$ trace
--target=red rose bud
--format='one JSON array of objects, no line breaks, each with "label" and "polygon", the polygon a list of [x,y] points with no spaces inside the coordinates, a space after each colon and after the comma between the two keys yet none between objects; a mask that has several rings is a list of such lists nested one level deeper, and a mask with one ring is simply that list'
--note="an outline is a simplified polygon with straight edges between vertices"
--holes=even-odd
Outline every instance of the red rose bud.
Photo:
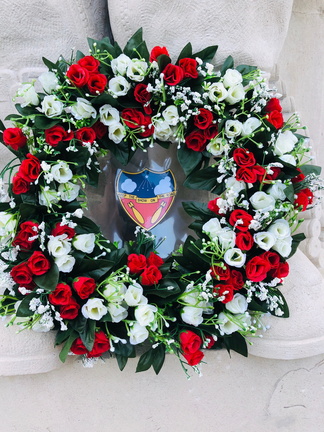
[{"label": "red rose bud", "polygon": [[264,180],[273,180],[277,179],[277,178],[281,172],[281,168],[277,167],[271,167],[272,174],[267,173]]},{"label": "red rose bud", "polygon": [[221,267],[222,266],[215,265],[211,267],[211,276],[216,279],[219,280],[228,280],[230,277],[230,272],[229,268],[227,264],[223,264],[225,265],[225,268]]},{"label": "red rose bud", "polygon": [[207,140],[210,140],[214,138],[218,135],[218,128],[217,124],[213,124],[212,122],[205,130],[204,128],[204,135]]},{"label": "red rose bud", "polygon": [[27,137],[25,136],[20,128],[8,128],[4,130],[3,135],[3,143],[9,146],[14,150],[17,151],[21,148],[25,146],[27,142]]},{"label": "red rose bud", "polygon": [[45,257],[43,253],[39,251],[35,251],[29,259],[28,258],[27,264],[32,274],[37,276],[45,274],[51,267],[49,260]]},{"label": "red rose bud", "polygon": [[164,264],[164,260],[159,256],[153,252],[152,251],[147,259],[147,264],[148,266],[155,265],[157,267],[159,267]]},{"label": "red rose bud", "polygon": [[173,64],[169,63],[164,69],[162,72],[163,72],[164,78],[165,83],[171,86],[177,85],[179,83],[183,80],[184,76],[184,72],[182,68]]},{"label": "red rose bud", "polygon": [[251,233],[248,231],[244,232],[240,232],[236,234],[236,236],[235,243],[237,247],[243,251],[247,251],[251,249],[254,243],[253,237]]},{"label": "red rose bud", "polygon": [[274,278],[278,278],[281,279],[287,277],[289,273],[289,266],[288,262],[280,262],[277,268],[270,271],[269,275]]},{"label": "red rose bud", "polygon": [[308,210],[307,209],[308,205],[312,204],[313,202],[314,197],[313,192],[308,188],[304,188],[306,189],[303,189],[296,194],[298,196],[297,197],[294,202],[295,207],[299,208],[300,206],[302,211]]},{"label": "red rose bud", "polygon": [[18,175],[22,178],[28,182],[32,182],[36,180],[41,172],[41,168],[39,159],[32,155],[33,154],[27,153],[27,158],[23,160],[19,168]]},{"label": "red rose bud", "polygon": [[266,116],[267,121],[273,125],[276,129],[280,129],[283,126],[284,122],[283,116],[282,113],[276,110],[272,111]]},{"label": "red rose bud", "polygon": [[138,254],[131,254],[128,256],[127,265],[130,269],[130,273],[134,274],[138,274],[142,272],[147,266],[147,262],[145,256],[141,254],[137,255]]},{"label": "red rose bud", "polygon": [[190,58],[181,58],[179,62],[179,66],[183,69],[185,78],[198,78],[197,63],[198,62],[194,59]]},{"label": "red rose bud", "polygon": [[245,211],[246,210],[237,209],[232,212],[229,219],[229,223],[233,226],[240,231],[248,231],[249,225],[253,218],[250,214]]},{"label": "red rose bud", "polygon": [[151,51],[150,56],[149,62],[150,60],[151,64],[153,61],[157,61],[157,60],[160,55],[164,55],[169,56],[169,55],[168,51],[166,47],[155,46]]},{"label": "red rose bud", "polygon": [[57,125],[45,130],[45,141],[50,145],[55,148],[60,142],[70,140],[73,138],[73,132],[68,133],[62,126]]},{"label": "red rose bud", "polygon": [[264,280],[267,276],[268,271],[272,268],[271,267],[268,261],[260,256],[255,256],[247,263],[246,268],[246,274],[247,278],[254,282],[259,282]]},{"label": "red rose bud", "polygon": [[134,97],[136,101],[140,103],[143,107],[144,112],[149,115],[152,113],[152,109],[149,103],[151,99],[151,95],[147,90],[147,85],[142,83],[135,85],[134,93]]},{"label": "red rose bud", "polygon": [[234,295],[234,287],[230,284],[219,284],[214,287],[214,293],[216,293],[218,297],[224,297],[224,298],[221,302],[225,304],[226,303],[230,302],[233,299]]},{"label": "red rose bud", "polygon": [[241,167],[253,167],[256,163],[256,161],[253,153],[246,150],[247,149],[241,148],[236,148],[233,153],[233,157],[236,164]]},{"label": "red rose bud", "polygon": [[74,289],[78,295],[81,299],[86,299],[95,291],[96,287],[96,283],[94,279],[89,277],[78,277],[73,280],[73,284],[72,285]]},{"label": "red rose bud", "polygon": [[142,136],[140,137],[147,137],[151,136],[154,132],[154,127],[152,123],[151,117],[147,116],[143,116],[143,120],[142,127],[144,127],[144,131],[138,135]]},{"label": "red rose bud", "polygon": [[49,297],[49,302],[54,305],[67,305],[70,303],[72,296],[72,292],[71,288],[68,284],[64,283],[58,283],[54,291],[49,294],[48,299]]},{"label": "red rose bud", "polygon": [[89,352],[85,346],[84,345],[80,337],[78,337],[73,343],[70,349],[71,352],[76,355],[83,355],[89,353]]},{"label": "red rose bud", "polygon": [[191,354],[189,353],[183,354],[183,356],[187,361],[187,362],[190,366],[194,366],[200,363],[204,356],[203,352],[201,351],[196,351],[196,352]]},{"label": "red rose bud", "polygon": [[205,150],[207,141],[202,131],[200,130],[195,130],[185,137],[185,142],[187,147],[192,150],[196,151],[201,152]]},{"label": "red rose bud", "polygon": [[217,203],[220,198],[220,197],[217,198],[208,202],[207,206],[209,210],[218,215],[220,214],[220,209]]},{"label": "red rose bud", "polygon": [[265,111],[266,112],[277,111],[281,112],[282,110],[282,108],[279,99],[275,98],[271,98],[267,103],[264,109]]},{"label": "red rose bud", "polygon": [[206,109],[202,108],[199,109],[199,114],[194,116],[194,125],[198,128],[202,130],[206,129],[211,125],[213,120],[213,116],[212,112]]},{"label": "red rose bud", "polygon": [[35,236],[37,236],[38,232],[38,224],[32,221],[27,221],[20,224],[18,233],[13,241],[13,246],[20,246],[20,248],[26,250],[30,250],[33,246],[36,240]]},{"label": "red rose bud", "polygon": [[17,195],[28,192],[28,191],[30,188],[30,182],[29,182],[24,179],[17,173],[18,174],[15,174],[12,180],[12,192]]},{"label": "red rose bud", "polygon": [[107,77],[103,74],[98,74],[91,74],[87,83],[88,87],[89,90],[91,94],[99,94],[103,93],[107,85]]},{"label": "red rose bud", "polygon": [[84,86],[87,84],[90,75],[88,70],[84,68],[77,64],[72,64],[67,71],[66,75],[71,82],[73,84],[77,87],[79,88]]},{"label": "red rose bud", "polygon": [[186,330],[181,332],[179,336],[181,349],[183,353],[192,353],[190,354],[197,352],[201,347],[203,342],[201,337],[197,334],[190,330]]},{"label": "red rose bud", "polygon": [[64,319],[75,319],[78,315],[80,307],[80,306],[73,297],[71,297],[70,302],[66,305],[64,305],[60,306],[60,316]]},{"label": "red rose bud", "polygon": [[123,110],[121,114],[121,118],[123,119],[126,126],[132,129],[136,129],[140,127],[143,124],[144,120],[144,115],[142,112],[132,108],[128,108]]},{"label": "red rose bud", "polygon": [[250,167],[241,167],[237,170],[236,175],[236,180],[240,181],[244,181],[246,183],[250,183],[252,184],[258,181],[262,182],[266,172],[265,168],[261,166],[257,165]]},{"label": "red rose bud", "polygon": [[95,140],[96,138],[96,134],[94,130],[90,127],[83,127],[76,131],[75,134],[76,139],[84,143],[88,143],[92,144]]},{"label": "red rose bud", "polygon": [[95,132],[96,136],[98,139],[102,139],[105,135],[107,135],[108,130],[107,126],[102,123],[103,122],[97,121],[92,127],[92,128]]},{"label": "red rose bud", "polygon": [[205,338],[205,343],[209,343],[206,345],[206,349],[210,349],[214,346],[215,342],[214,338],[210,335],[206,335]]},{"label": "red rose bud", "polygon": [[108,338],[103,331],[100,331],[95,334],[95,339],[93,347],[91,351],[89,352],[82,342],[81,338],[77,338],[73,343],[70,349],[73,354],[79,355],[83,355],[85,354],[88,358],[101,356],[102,354],[110,349],[110,343]]},{"label": "red rose bud", "polygon": [[52,236],[58,236],[64,234],[66,234],[67,238],[72,239],[76,234],[75,230],[67,225],[62,225],[58,222],[52,230],[51,233]]},{"label": "red rose bud", "polygon": [[241,272],[237,270],[231,270],[230,282],[232,285],[234,290],[239,290],[243,288],[244,284],[244,278]]},{"label": "red rose bud", "polygon": [[280,264],[280,257],[278,253],[270,251],[266,251],[261,255],[260,256],[268,261],[269,264],[271,269],[277,269]]},{"label": "red rose bud", "polygon": [[76,63],[84,69],[85,69],[90,73],[94,73],[98,72],[98,69],[100,65],[100,63],[97,59],[92,56],[89,55],[82,58]]},{"label": "red rose bud", "polygon": [[21,286],[25,286],[31,284],[33,281],[32,276],[33,278],[31,271],[26,262],[21,263],[15,266],[11,269],[10,274],[14,281],[20,285]]},{"label": "red rose bud", "polygon": [[151,265],[145,269],[144,270],[141,274],[140,279],[141,284],[147,286],[149,286],[157,284],[162,278],[162,274],[158,268],[154,265]]},{"label": "red rose bud", "polygon": [[297,168],[297,170],[298,170],[300,174],[295,177],[291,179],[292,183],[298,183],[304,180],[306,176],[304,175],[300,169],[301,168]]}]

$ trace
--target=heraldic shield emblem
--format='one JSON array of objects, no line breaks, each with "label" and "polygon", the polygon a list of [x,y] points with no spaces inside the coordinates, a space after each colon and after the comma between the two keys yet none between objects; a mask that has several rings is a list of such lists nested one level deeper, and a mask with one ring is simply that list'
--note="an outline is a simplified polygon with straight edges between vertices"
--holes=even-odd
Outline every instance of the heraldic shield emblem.
[{"label": "heraldic shield emblem", "polygon": [[160,172],[156,172],[149,169],[145,169],[136,173],[132,173],[121,171],[118,175],[116,181],[116,189],[119,200],[123,208],[130,218],[138,225],[147,230],[149,230],[158,224],[164,217],[170,208],[174,200],[176,193],[176,184],[174,176],[171,170]]}]

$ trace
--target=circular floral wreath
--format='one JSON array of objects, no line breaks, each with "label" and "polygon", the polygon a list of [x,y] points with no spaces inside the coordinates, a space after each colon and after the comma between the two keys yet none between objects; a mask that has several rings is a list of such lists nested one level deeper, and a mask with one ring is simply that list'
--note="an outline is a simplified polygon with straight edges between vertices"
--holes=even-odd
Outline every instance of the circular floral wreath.
[{"label": "circular floral wreath", "polygon": [[[41,74],[37,82],[23,84],[17,94],[23,102],[16,105],[17,113],[6,117],[15,124],[7,129],[1,122],[1,140],[17,157],[2,170],[0,215],[1,287],[0,315],[10,317],[9,323],[41,332],[56,330],[56,345],[64,344],[59,358],[64,362],[68,354],[80,355],[89,364],[106,352],[115,357],[121,370],[136,353],[136,347],[144,343],[145,351],[139,358],[137,372],[152,367],[157,374],[163,365],[166,352],[177,355],[184,369],[190,364],[195,370],[204,357],[202,349],[226,348],[247,355],[247,339],[263,327],[261,318],[266,313],[288,318],[288,307],[279,288],[290,271],[287,260],[295,251],[304,234],[293,234],[299,225],[298,214],[312,204],[315,190],[319,188],[319,168],[309,164],[307,139],[296,132],[300,127],[297,115],[292,115],[285,123],[280,103],[261,70],[244,64],[235,68],[230,56],[218,71],[211,63],[218,46],[211,46],[193,55],[191,44],[186,45],[173,65],[165,47],[154,47],[150,54],[139,30],[128,42],[123,50],[106,38],[100,41],[89,39],[90,55],[85,55],[78,51],[70,62],[61,58],[55,63],[43,59],[48,71]],[[182,207],[195,220],[190,226],[195,235],[189,235],[184,244],[166,260],[157,255],[155,237],[138,226],[135,240],[119,245],[106,239],[97,224],[84,216],[83,209],[86,205],[85,182],[96,186],[100,172],[97,157],[109,152],[125,166],[136,151],[144,151],[153,145],[176,146],[178,158],[186,177],[184,187],[209,191],[216,196],[207,203],[185,202]],[[9,191],[4,188],[6,175]],[[34,89],[41,84],[41,92]]]}]

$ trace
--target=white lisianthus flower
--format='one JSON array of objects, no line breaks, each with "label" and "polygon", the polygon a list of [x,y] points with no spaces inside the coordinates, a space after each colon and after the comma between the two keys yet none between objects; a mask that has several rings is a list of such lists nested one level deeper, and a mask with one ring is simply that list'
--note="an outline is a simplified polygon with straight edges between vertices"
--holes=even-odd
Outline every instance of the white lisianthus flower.
[{"label": "white lisianthus flower", "polygon": [[283,154],[291,152],[294,148],[296,143],[298,142],[298,138],[289,130],[288,130],[281,133],[279,133],[278,137],[274,145],[274,154],[279,155],[277,156],[282,156]]},{"label": "white lisianthus flower", "polygon": [[148,64],[144,61],[137,59],[132,59],[132,61],[128,64],[127,71],[126,73],[128,78],[136,82],[140,82],[144,80],[148,66]]},{"label": "white lisianthus flower", "polygon": [[77,98],[77,100],[75,104],[71,107],[71,112],[74,117],[78,120],[90,118],[95,118],[97,114],[96,110],[95,109],[88,100],[87,100],[83,98]]},{"label": "white lisianthus flower", "polygon": [[70,273],[72,270],[74,266],[75,262],[75,258],[71,255],[64,255],[55,258],[55,263],[60,271],[64,273]]},{"label": "white lisianthus flower", "polygon": [[142,286],[135,282],[133,284],[129,285],[125,294],[124,299],[128,306],[137,306],[140,304],[146,304],[148,303],[148,299],[143,295],[143,290]]},{"label": "white lisianthus flower", "polygon": [[218,218],[212,218],[202,226],[202,231],[208,235],[211,239],[217,239],[218,235],[222,230],[222,228]]},{"label": "white lisianthus flower", "polygon": [[73,175],[73,174],[67,162],[63,161],[57,161],[59,162],[51,166],[51,173],[53,177],[53,179],[60,183],[65,183],[72,179]]},{"label": "white lisianthus flower", "polygon": [[143,342],[148,338],[149,334],[148,329],[147,331],[146,327],[140,325],[140,324],[136,322],[130,327],[129,334],[129,340],[130,344],[135,345],[139,344]]},{"label": "white lisianthus flower", "polygon": [[286,198],[284,191],[286,189],[286,185],[284,183],[280,182],[276,182],[276,183],[269,187],[267,191],[267,194],[272,195],[275,200],[279,200],[284,201]]},{"label": "white lisianthus flower", "polygon": [[251,135],[254,131],[260,127],[261,123],[261,122],[258,118],[254,117],[250,117],[244,122],[242,126],[242,130],[241,134],[242,136],[246,136]]},{"label": "white lisianthus flower", "polygon": [[186,306],[182,309],[181,314],[181,319],[186,323],[190,325],[196,326],[200,325],[203,321],[203,309],[198,307]]},{"label": "white lisianthus flower", "polygon": [[281,256],[285,258],[289,256],[291,252],[292,248],[292,237],[288,237],[281,239],[277,239],[277,240],[274,246],[273,245],[273,250],[277,251]]},{"label": "white lisianthus flower", "polygon": [[103,300],[98,298],[91,298],[87,300],[87,302],[82,306],[81,310],[82,314],[85,318],[87,318],[95,320],[100,320],[103,316],[107,314],[108,311],[106,306],[103,304]]},{"label": "white lisianthus flower", "polygon": [[227,97],[228,93],[224,86],[224,84],[220,82],[215,82],[210,85],[208,89],[208,97],[211,101],[212,102],[217,103],[222,101]]},{"label": "white lisianthus flower", "polygon": [[242,74],[238,71],[234,69],[227,69],[223,77],[223,83],[225,87],[232,87],[238,84],[242,83],[243,79]]},{"label": "white lisianthus flower", "polygon": [[235,245],[235,240],[236,236],[234,232],[231,228],[227,227],[225,228],[223,228],[221,232],[218,235],[218,240],[220,244],[224,250],[231,248],[233,248]]},{"label": "white lisianthus flower", "polygon": [[38,78],[45,92],[49,94],[54,90],[56,89],[59,83],[55,73],[49,71],[41,74]]},{"label": "white lisianthus flower", "polygon": [[110,125],[108,129],[108,133],[109,139],[113,141],[116,144],[120,143],[124,138],[126,135],[126,130],[124,126],[120,123],[114,123]]},{"label": "white lisianthus flower", "polygon": [[104,104],[106,105],[101,106],[99,110],[101,124],[102,122],[104,125],[109,126],[115,123],[119,123],[120,121],[120,116],[119,111],[115,108],[108,104]]},{"label": "white lisianthus flower", "polygon": [[78,197],[80,189],[80,186],[70,182],[66,182],[68,183],[63,183],[59,185],[58,190],[59,191],[61,200],[68,202],[72,202],[74,200]]},{"label": "white lisianthus flower", "polygon": [[93,250],[95,246],[95,241],[96,237],[94,233],[89,233],[87,234],[80,234],[75,236],[72,241],[73,247],[76,249],[86,253],[91,253]]},{"label": "white lisianthus flower", "polygon": [[281,156],[280,155],[279,159],[286,163],[290,164],[291,165],[296,166],[296,160],[294,156],[290,154],[285,154]]},{"label": "white lisianthus flower", "polygon": [[131,85],[124,77],[120,76],[117,76],[109,80],[108,86],[110,91],[113,95],[117,97],[121,96],[125,96],[131,87]]},{"label": "white lisianthus flower", "polygon": [[220,331],[225,334],[231,334],[240,329],[240,326],[231,321],[225,313],[221,312],[218,316],[218,320]]},{"label": "white lisianthus flower", "polygon": [[226,189],[230,189],[237,195],[238,195],[240,191],[245,190],[246,188],[245,182],[236,180],[236,178],[234,177],[230,177],[225,180]]},{"label": "white lisianthus flower", "polygon": [[262,191],[257,191],[259,192],[256,192],[251,196],[250,201],[254,209],[258,210],[262,210],[264,212],[270,211],[274,209],[275,207],[275,199],[270,195]]},{"label": "white lisianthus flower", "polygon": [[227,120],[225,124],[225,133],[228,138],[235,137],[241,134],[242,130],[242,124],[240,121],[236,120]]},{"label": "white lisianthus flower", "polygon": [[226,309],[234,314],[242,314],[247,311],[248,305],[246,298],[242,294],[238,293],[236,293],[231,301],[226,303],[225,306]]},{"label": "white lisianthus flower", "polygon": [[162,141],[168,141],[173,133],[173,132],[169,124],[161,119],[159,119],[154,121],[154,132],[153,137]]},{"label": "white lisianthus flower", "polygon": [[124,283],[120,281],[116,281],[110,280],[104,287],[102,294],[109,302],[115,303],[119,303],[123,301],[124,299],[124,295],[126,292],[126,287]]},{"label": "white lisianthus flower", "polygon": [[41,104],[41,110],[45,115],[45,116],[50,118],[59,116],[63,111],[64,107],[63,103],[62,102],[57,100],[56,96],[52,95],[48,95],[46,96],[45,96]]},{"label": "white lisianthus flower", "polygon": [[226,146],[227,142],[224,138],[218,137],[211,139],[206,148],[206,150],[210,153],[215,156],[219,156],[223,154]]},{"label": "white lisianthus flower", "polygon": [[65,256],[70,253],[71,249],[71,243],[67,238],[65,234],[58,236],[50,236],[47,246],[47,248],[50,254],[55,257],[60,257]]},{"label": "white lisianthus flower", "polygon": [[169,105],[162,113],[162,115],[165,121],[171,126],[175,126],[178,124],[179,120],[179,116],[177,107],[174,105]]},{"label": "white lisianthus flower", "polygon": [[242,84],[238,84],[234,86],[229,88],[227,97],[224,99],[231,105],[235,104],[237,103],[244,99],[245,95],[245,92],[243,87]]},{"label": "white lisianthus flower", "polygon": [[24,84],[18,89],[17,94],[17,96],[22,98],[23,100],[23,104],[22,102],[21,106],[24,107],[31,105],[37,106],[39,102],[39,98],[37,93],[33,84],[29,83],[26,84]]},{"label": "white lisianthus flower", "polygon": [[15,216],[11,214],[1,210],[0,215],[0,242],[1,246],[4,246],[8,244],[14,235],[15,230],[17,222],[17,220]]},{"label": "white lisianthus flower", "polygon": [[140,304],[135,308],[135,312],[134,313],[136,321],[142,326],[147,326],[154,321],[155,317],[155,312],[157,311],[157,307],[153,305],[147,304]]},{"label": "white lisianthus flower", "polygon": [[111,66],[112,70],[115,75],[125,75],[127,70],[128,65],[131,63],[131,59],[126,55],[124,54],[120,54],[119,56],[111,61]]},{"label": "white lisianthus flower", "polygon": [[239,268],[244,266],[246,259],[246,254],[245,254],[238,248],[231,248],[226,251],[224,255],[224,261],[230,266],[236,267]]},{"label": "white lisianthus flower", "polygon": [[112,322],[117,323],[121,321],[127,317],[128,315],[128,311],[125,307],[118,303],[109,303],[108,306],[108,311],[112,319]]},{"label": "white lisianthus flower", "polygon": [[42,205],[49,207],[50,207],[54,204],[58,203],[59,199],[57,192],[54,190],[43,188],[39,194],[39,204]]},{"label": "white lisianthus flower", "polygon": [[268,228],[268,231],[272,233],[277,239],[283,239],[291,236],[291,230],[288,221],[284,219],[277,219],[276,221],[271,224]]},{"label": "white lisianthus flower", "polygon": [[272,248],[276,241],[276,237],[270,232],[262,231],[264,232],[259,232],[254,234],[253,239],[254,237],[254,242],[262,249],[267,251],[271,248]]}]

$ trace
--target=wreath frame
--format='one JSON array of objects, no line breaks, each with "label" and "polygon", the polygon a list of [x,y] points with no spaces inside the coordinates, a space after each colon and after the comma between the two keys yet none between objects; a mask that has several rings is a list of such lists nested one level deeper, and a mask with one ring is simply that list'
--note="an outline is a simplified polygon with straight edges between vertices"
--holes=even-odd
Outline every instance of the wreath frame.
[{"label": "wreath frame", "polygon": [[[56,345],[64,344],[59,358],[64,362],[70,352],[81,356],[86,364],[92,363],[107,351],[114,355],[122,371],[128,359],[136,355],[136,346],[149,341],[151,346],[139,359],[136,371],[144,371],[152,367],[159,374],[167,352],[177,355],[186,374],[188,364],[196,370],[203,357],[202,348],[233,350],[247,357],[247,338],[256,335],[264,313],[289,317],[288,306],[279,288],[289,272],[287,261],[305,235],[291,233],[302,223],[296,216],[312,204],[315,191],[321,188],[319,180],[320,168],[306,163],[309,150],[306,137],[297,133],[300,128],[298,116],[294,115],[285,122],[274,90],[269,89],[261,71],[254,66],[242,65],[235,67],[231,55],[217,71],[211,64],[218,46],[212,46],[193,54],[191,44],[186,44],[174,65],[165,47],[155,47],[149,53],[140,28],[122,49],[105,38],[100,41],[89,39],[90,55],[78,52],[68,62],[61,57],[56,63],[43,59],[48,71],[41,80],[44,92],[35,92],[34,83],[25,83],[18,93],[24,102],[16,104],[17,113],[6,118],[14,123],[15,128],[7,128],[0,121],[0,139],[20,162],[11,161],[1,173],[1,178],[8,176],[9,190],[1,189],[1,286],[0,315],[11,317],[8,325],[15,324],[38,331],[57,330]],[[137,151],[144,151],[154,143],[165,147],[177,145],[179,161],[186,176],[184,187],[212,192],[216,197],[207,203],[183,202],[184,210],[195,220],[189,227],[196,235],[189,235],[183,246],[164,261],[159,257],[157,240],[144,230],[136,229],[136,239],[119,246],[106,239],[95,222],[85,217],[82,210],[86,205],[85,182],[96,187],[99,176],[97,156],[110,153],[125,166]],[[274,251],[273,235],[267,229],[278,220],[285,220],[278,229],[285,230],[290,243],[289,248]],[[273,208],[258,207],[249,200],[259,192],[270,197],[269,187],[280,183],[286,186],[276,191]],[[260,240],[256,234],[269,233]],[[277,143],[284,134],[287,141]]]}]

